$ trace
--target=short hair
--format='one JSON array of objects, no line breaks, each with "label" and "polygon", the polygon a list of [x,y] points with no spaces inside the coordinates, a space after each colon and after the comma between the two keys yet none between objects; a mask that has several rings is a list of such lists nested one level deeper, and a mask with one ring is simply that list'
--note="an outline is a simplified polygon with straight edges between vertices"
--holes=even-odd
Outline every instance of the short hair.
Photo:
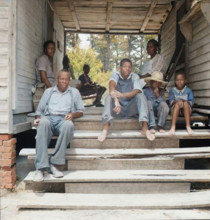
[{"label": "short hair", "polygon": [[185,72],[181,71],[179,71],[175,73],[174,79],[177,79],[175,78],[179,75],[182,75],[186,80],[186,76]]},{"label": "short hair", "polygon": [[150,39],[147,44],[151,43],[154,47],[158,47],[159,49],[159,43],[154,39]]},{"label": "short hair", "polygon": [[87,64],[84,64],[83,66],[83,70],[88,67],[89,68],[91,67]]},{"label": "short hair", "polygon": [[70,71],[69,71],[65,69],[60,69],[62,70],[59,70],[57,77],[58,78],[59,78],[61,73],[63,72],[68,73],[69,77],[70,80],[71,75]]},{"label": "short hair", "polygon": [[125,62],[129,62],[131,65],[132,67],[132,61],[130,59],[126,58],[122,59],[120,62],[120,66],[122,66]]},{"label": "short hair", "polygon": [[55,47],[55,42],[51,40],[48,40],[44,42],[43,47],[43,49],[44,53],[46,49],[47,51],[47,48],[49,44],[53,44]]}]

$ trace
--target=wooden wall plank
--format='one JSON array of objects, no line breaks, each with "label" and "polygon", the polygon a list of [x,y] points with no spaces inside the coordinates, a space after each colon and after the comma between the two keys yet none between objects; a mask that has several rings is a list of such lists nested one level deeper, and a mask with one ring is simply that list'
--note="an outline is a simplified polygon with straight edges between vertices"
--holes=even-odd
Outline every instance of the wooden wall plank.
[{"label": "wooden wall plank", "polygon": [[56,51],[54,57],[54,61],[53,66],[54,74],[57,75],[58,71],[63,68],[62,63],[62,62],[64,55],[64,29],[63,25],[59,19],[60,18],[56,15],[58,14],[54,14],[54,28],[56,32],[56,35],[54,35],[54,40],[55,42],[59,41],[60,45],[60,48],[56,48]]},{"label": "wooden wall plank", "polygon": [[161,54],[162,54],[164,58],[166,63],[164,72],[166,72],[166,70],[174,53],[176,45],[176,12],[175,7],[171,12],[168,18],[161,28],[161,39],[160,37],[161,45]]},{"label": "wooden wall plank", "polygon": [[192,23],[193,32],[192,36],[192,40],[193,41],[189,42],[188,49],[188,58],[187,75],[189,86],[193,91],[195,96],[195,103],[199,105],[208,106],[210,107],[210,51],[210,26],[207,22],[203,15],[196,20]]},{"label": "wooden wall plank", "polygon": [[[43,34],[43,17],[42,19],[43,11],[43,4],[42,0],[32,1],[23,0],[19,0],[17,3],[17,43],[18,41],[17,48],[17,57],[16,80],[17,83],[16,88],[16,94],[14,114],[18,114],[16,113],[31,112],[32,110],[32,100],[31,87],[35,82],[36,77],[35,76],[35,60],[42,54]],[[21,100],[21,105],[19,104]]]}]

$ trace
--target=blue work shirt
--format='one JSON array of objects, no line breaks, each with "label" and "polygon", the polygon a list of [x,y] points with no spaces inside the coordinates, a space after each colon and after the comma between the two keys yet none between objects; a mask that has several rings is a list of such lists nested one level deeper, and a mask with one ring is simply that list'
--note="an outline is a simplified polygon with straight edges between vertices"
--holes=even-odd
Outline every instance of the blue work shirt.
[{"label": "blue work shirt", "polygon": [[157,98],[152,88],[150,87],[148,87],[144,89],[143,89],[145,97],[146,95],[147,100],[152,102],[153,106],[158,106],[161,102],[165,101],[164,96],[164,91],[162,90],[160,90],[160,96]]},{"label": "blue work shirt", "polygon": [[84,108],[81,96],[79,92],[76,88],[68,87],[63,93],[59,91],[57,86],[46,89],[41,99],[35,115],[65,115],[69,113],[78,112],[83,112]]},{"label": "blue work shirt", "polygon": [[191,107],[193,106],[194,102],[194,98],[192,90],[186,86],[181,90],[178,90],[176,87],[172,88],[169,92],[169,97],[170,105],[172,105],[173,101],[177,101],[182,100],[187,101],[189,102]]}]

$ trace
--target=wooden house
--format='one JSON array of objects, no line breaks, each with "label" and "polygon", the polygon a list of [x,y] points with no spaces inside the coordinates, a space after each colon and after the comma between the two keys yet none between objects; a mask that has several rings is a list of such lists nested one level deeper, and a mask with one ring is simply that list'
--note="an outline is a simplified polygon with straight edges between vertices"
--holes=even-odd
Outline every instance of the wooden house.
[{"label": "wooden house", "polygon": [[[183,44],[185,44],[176,67],[176,71],[182,69],[187,73],[188,83],[195,95],[195,103],[199,111],[209,114],[210,102],[210,5],[209,1],[201,0],[200,1],[180,0],[70,0],[0,0],[0,145],[4,147],[6,142],[11,147],[15,144],[14,135],[31,129],[31,123],[27,121],[27,114],[33,111],[31,87],[36,81],[34,65],[36,58],[42,54],[42,45],[44,41],[50,39],[55,41],[56,45],[56,51],[53,62],[54,72],[62,68],[62,61],[65,51],[65,32],[109,34],[158,34],[161,47],[161,53],[165,58],[167,65],[176,62],[176,58],[179,54]],[[14,164],[14,159],[6,165],[12,167]],[[168,85],[171,86],[173,82]],[[12,186],[11,183],[8,188]]]}]

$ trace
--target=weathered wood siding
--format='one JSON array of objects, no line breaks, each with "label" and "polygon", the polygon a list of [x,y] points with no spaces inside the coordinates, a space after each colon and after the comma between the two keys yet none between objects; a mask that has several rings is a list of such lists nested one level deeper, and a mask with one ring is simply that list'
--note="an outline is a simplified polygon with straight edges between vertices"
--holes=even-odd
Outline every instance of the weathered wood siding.
[{"label": "weathered wood siding", "polygon": [[165,72],[167,68],[173,55],[175,51],[176,45],[176,8],[174,8],[170,14],[168,18],[164,24],[161,30],[161,36],[160,40],[161,46],[161,56],[162,54],[166,62],[165,70]]},{"label": "weathered wood siding", "polygon": [[17,0],[17,27],[16,58],[17,62],[16,71],[16,99],[14,112],[15,114],[19,113],[30,112],[32,111],[32,97],[31,88],[35,81],[35,61],[37,57],[41,55],[42,51],[43,37],[43,1],[41,0],[32,1],[24,0]]},{"label": "weathered wood siding", "polygon": [[195,98],[195,104],[196,104],[204,106],[210,106],[210,25],[204,17],[205,16],[202,16],[194,22],[193,23],[193,37],[191,42],[189,42],[188,49],[188,58],[187,73],[188,83],[189,87],[193,90]]},{"label": "weathered wood siding", "polygon": [[[56,76],[58,72],[58,71],[63,68],[62,62],[64,54],[64,28],[61,22],[56,14],[54,12],[54,39],[53,39],[56,44],[56,50],[53,61],[53,70],[55,74]],[[59,49],[58,47],[59,45]]]},{"label": "weathered wood siding", "polygon": [[[162,54],[164,58],[166,63],[164,73],[166,73],[166,71],[172,58],[176,48],[176,19],[177,21],[176,14],[176,8],[173,8],[173,9],[170,14],[166,21],[163,25],[161,29],[161,35],[160,39],[161,47],[161,56]],[[172,78],[168,85],[168,89],[169,89],[174,85],[173,81],[173,78]]]},{"label": "weathered wood siding", "polygon": [[14,49],[12,45],[14,44],[15,28],[14,22],[15,16],[14,17],[15,9],[15,1],[0,1],[0,57],[0,133],[11,133],[12,129],[12,100],[13,96],[12,89],[12,83],[14,75],[13,67],[14,63]]}]

